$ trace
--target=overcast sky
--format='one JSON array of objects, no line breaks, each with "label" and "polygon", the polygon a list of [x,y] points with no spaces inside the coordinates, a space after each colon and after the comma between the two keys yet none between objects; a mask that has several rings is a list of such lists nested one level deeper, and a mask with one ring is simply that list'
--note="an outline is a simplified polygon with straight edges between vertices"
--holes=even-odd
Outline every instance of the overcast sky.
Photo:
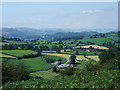
[{"label": "overcast sky", "polygon": [[3,4],[2,14],[3,18],[2,23],[3,27],[20,27],[39,28],[68,28],[72,29],[87,28],[117,28],[118,26],[118,15],[117,11],[118,7],[117,2],[78,2],[72,3],[74,2],[30,2],[6,2],[4,3]]}]

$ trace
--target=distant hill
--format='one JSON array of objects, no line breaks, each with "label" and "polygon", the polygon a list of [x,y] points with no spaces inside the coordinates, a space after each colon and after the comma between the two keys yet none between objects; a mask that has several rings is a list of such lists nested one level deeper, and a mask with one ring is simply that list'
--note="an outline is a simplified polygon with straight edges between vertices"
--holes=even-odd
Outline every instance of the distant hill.
[{"label": "distant hill", "polygon": [[84,31],[82,32],[65,32],[67,33],[63,32],[59,32],[52,35],[50,37],[55,40],[65,40],[74,39],[78,39],[91,36],[97,34],[98,34],[98,32],[90,31],[85,31],[87,32]]},{"label": "distant hill", "polygon": [[8,38],[13,37],[25,39],[39,38],[40,35],[38,34],[40,33],[36,34],[35,32],[31,32],[35,30],[31,30],[29,31],[28,29],[24,30],[25,29],[21,30],[23,29],[11,28],[3,28],[2,31],[2,35],[5,37],[10,37]]},{"label": "distant hill", "polygon": [[[50,28],[46,29],[41,29],[25,28],[2,28],[2,35],[5,37],[10,37],[8,38],[12,37],[24,39],[55,39],[57,40],[64,39],[79,38],[88,37],[92,35],[98,34],[97,30],[96,28],[96,32],[95,30],[87,29],[83,29],[75,30],[75,31],[71,29],[58,29],[52,28],[54,29]],[[116,33],[114,32],[109,32],[112,33]],[[100,30],[99,28],[98,32]]]},{"label": "distant hill", "polygon": [[8,38],[13,37],[24,39],[48,39],[63,38],[78,37],[88,36],[93,35],[98,33],[96,32],[91,31],[89,32],[69,32],[69,30],[67,29],[38,29],[24,28],[2,28],[2,35],[5,37],[10,37]]},{"label": "distant hill", "polygon": [[39,29],[25,28],[2,28],[2,35],[5,37],[9,37],[7,38],[13,37],[11,38],[17,37],[15,38],[29,39],[38,39],[43,38],[47,36],[52,35],[58,32],[59,31],[65,32],[64,31],[66,30],[58,29]]}]

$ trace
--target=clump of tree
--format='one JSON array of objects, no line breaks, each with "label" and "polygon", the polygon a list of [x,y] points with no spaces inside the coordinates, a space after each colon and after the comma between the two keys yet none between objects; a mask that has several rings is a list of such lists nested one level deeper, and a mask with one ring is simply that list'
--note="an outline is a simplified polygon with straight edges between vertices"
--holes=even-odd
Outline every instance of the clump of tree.
[{"label": "clump of tree", "polygon": [[104,51],[99,54],[100,62],[103,63],[108,61],[109,60],[113,59],[115,56],[114,52],[110,49],[105,51]]},{"label": "clump of tree", "polygon": [[3,61],[2,64],[2,82],[3,84],[10,81],[17,81],[26,80],[30,78],[29,73],[30,75],[30,70],[29,72],[28,67],[26,67],[23,63],[15,64],[11,64],[6,61]]},{"label": "clump of tree", "polygon": [[61,51],[63,47],[62,45],[56,46],[58,45],[53,45],[51,49],[52,51],[56,51],[56,53],[61,53]]}]

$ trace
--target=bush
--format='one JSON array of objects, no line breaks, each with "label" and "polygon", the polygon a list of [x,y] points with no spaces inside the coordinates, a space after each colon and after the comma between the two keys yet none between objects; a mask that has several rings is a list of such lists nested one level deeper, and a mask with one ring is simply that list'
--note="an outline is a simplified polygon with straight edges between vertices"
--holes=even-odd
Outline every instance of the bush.
[{"label": "bush", "polygon": [[94,64],[90,62],[86,64],[86,66],[84,70],[92,72],[90,71],[93,71],[100,70],[101,66],[101,64],[100,63]]},{"label": "bush", "polygon": [[76,55],[75,57],[75,55],[71,55],[70,58],[70,62],[71,64],[75,64]]},{"label": "bush", "polygon": [[73,75],[75,71],[75,68],[73,67],[68,67],[63,70],[61,70],[58,72],[62,75],[69,75],[67,76],[72,75]]},{"label": "bush", "polygon": [[29,74],[30,72],[27,68],[23,63],[17,64],[10,64],[6,61],[3,61],[2,64],[2,82],[3,84],[10,81],[18,81],[25,80],[29,79]]},{"label": "bush", "polygon": [[22,57],[17,57],[18,60],[22,60]]},{"label": "bush", "polygon": [[115,58],[115,55],[113,51],[111,50],[106,50],[108,51],[104,51],[99,54],[100,62],[103,63],[107,62],[107,61],[112,59]]}]

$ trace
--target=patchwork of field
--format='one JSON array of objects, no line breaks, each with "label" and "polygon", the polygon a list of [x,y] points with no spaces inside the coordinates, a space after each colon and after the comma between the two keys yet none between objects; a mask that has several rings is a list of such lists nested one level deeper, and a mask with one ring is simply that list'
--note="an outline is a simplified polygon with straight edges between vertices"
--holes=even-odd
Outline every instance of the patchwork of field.
[{"label": "patchwork of field", "polygon": [[106,37],[94,38],[85,38],[81,40],[78,41],[82,41],[84,43],[91,42],[97,45],[101,45],[106,42],[112,42],[118,40],[117,37],[118,36],[110,36],[108,37],[104,38]]},{"label": "patchwork of field", "polygon": [[[108,48],[103,46],[93,45],[87,45],[85,46],[81,46],[83,48],[87,48],[92,47],[96,49],[99,48],[97,49],[102,49],[106,50],[110,48]],[[80,48],[80,46],[77,46],[77,47],[74,48]]]},{"label": "patchwork of field", "polygon": [[63,54],[53,53],[42,53],[45,54],[50,55],[63,57],[67,59],[68,61],[70,57],[71,56],[67,54]]},{"label": "patchwork of field", "polygon": [[30,50],[2,50],[3,53],[14,56],[21,56],[33,53],[34,54],[38,53],[37,52]]},{"label": "patchwork of field", "polygon": [[[63,54],[53,53],[43,53],[49,55],[50,55],[63,57],[67,59],[68,61],[66,62],[68,62],[71,55],[67,54]],[[90,60],[86,58],[82,55],[76,55],[78,60],[88,60],[86,61]]]},{"label": "patchwork of field", "polygon": [[85,56],[96,61],[100,61],[99,57],[96,55],[92,55],[94,56]]}]

